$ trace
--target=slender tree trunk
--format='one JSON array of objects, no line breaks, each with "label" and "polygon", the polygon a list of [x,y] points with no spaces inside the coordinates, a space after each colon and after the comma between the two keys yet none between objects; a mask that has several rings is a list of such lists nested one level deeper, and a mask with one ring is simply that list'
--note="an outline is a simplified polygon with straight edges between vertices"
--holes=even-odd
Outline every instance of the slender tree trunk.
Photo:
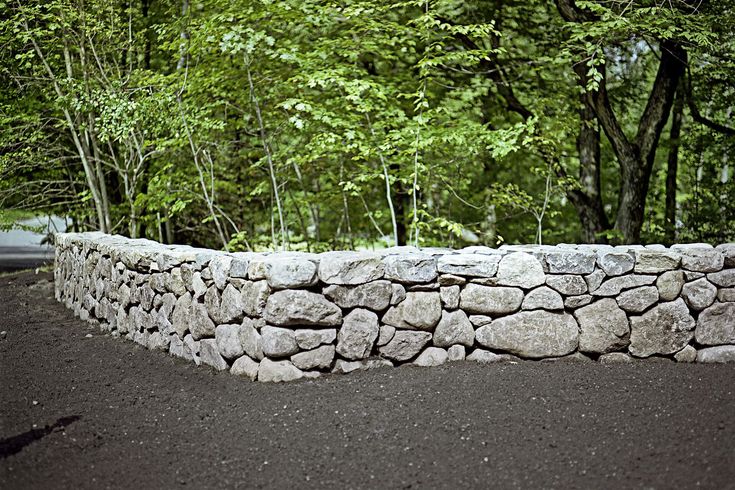
[{"label": "slender tree trunk", "polygon": [[674,105],[672,111],[672,120],[669,137],[670,145],[667,164],[665,207],[665,220],[664,224],[665,236],[664,240],[667,245],[673,244],[676,240],[676,203],[678,160],[680,143],[680,135],[683,116],[684,98],[683,87],[680,85],[677,90]]}]

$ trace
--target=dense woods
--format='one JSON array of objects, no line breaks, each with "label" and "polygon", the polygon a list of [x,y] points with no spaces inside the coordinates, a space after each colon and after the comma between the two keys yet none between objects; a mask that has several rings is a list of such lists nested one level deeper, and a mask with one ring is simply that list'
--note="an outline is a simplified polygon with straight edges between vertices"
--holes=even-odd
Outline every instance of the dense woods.
[{"label": "dense woods", "polygon": [[648,1],[483,1],[157,0],[18,0],[0,2],[0,215],[6,226],[18,211],[70,215],[76,228],[235,250],[291,249],[313,251],[406,244],[456,246],[471,244],[589,242],[626,243],[721,242],[735,239],[735,187],[730,156],[735,148],[735,1]]}]

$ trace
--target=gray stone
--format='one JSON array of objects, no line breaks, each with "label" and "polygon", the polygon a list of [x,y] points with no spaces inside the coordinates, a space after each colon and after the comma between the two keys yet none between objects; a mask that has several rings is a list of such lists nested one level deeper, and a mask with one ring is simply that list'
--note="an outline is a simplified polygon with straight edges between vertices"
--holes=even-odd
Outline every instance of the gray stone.
[{"label": "gray stone", "polygon": [[621,352],[613,352],[605,354],[601,355],[598,359],[599,362],[603,364],[633,363],[635,359],[628,354]]},{"label": "gray stone", "polygon": [[378,318],[376,314],[368,310],[360,309],[355,309],[345,316],[342,326],[337,335],[337,346],[336,350],[342,357],[353,360],[363,359],[369,356],[379,333]]},{"label": "gray stone", "polygon": [[501,257],[501,255],[488,255],[465,253],[440,256],[437,262],[437,268],[440,273],[458,276],[479,277],[492,277],[496,274]]},{"label": "gray stone", "polygon": [[295,337],[294,331],[288,329],[267,325],[260,330],[263,353],[267,356],[278,358],[291,356],[299,350]]},{"label": "gray stone", "polygon": [[249,281],[242,284],[241,289],[241,295],[244,314],[253,317],[259,317],[263,314],[270,292],[269,288],[266,281],[262,280],[253,282]]},{"label": "gray stone", "polygon": [[735,243],[724,243],[726,244],[721,244],[716,247],[724,256],[724,267],[735,268]]},{"label": "gray stone", "polygon": [[427,283],[433,281],[437,276],[437,263],[436,258],[430,255],[421,253],[409,253],[397,255],[389,255],[383,258],[383,262],[385,265],[385,278],[406,284]]},{"label": "gray stone", "polygon": [[269,323],[282,326],[295,325],[302,326],[324,326],[328,327],[339,326],[342,321],[342,312],[338,306],[328,301],[321,295],[304,290],[283,290],[272,293],[268,298],[263,316]]},{"label": "gray stone", "polygon": [[502,356],[483,349],[475,349],[473,352],[466,356],[466,360],[481,363],[493,363],[504,362],[507,360]]},{"label": "gray stone", "polygon": [[586,363],[593,362],[591,358],[585,355],[580,352],[575,352],[565,356],[551,358],[547,358],[541,359],[541,362],[562,363]]},{"label": "gray stone", "polygon": [[474,344],[475,333],[473,327],[464,311],[458,310],[453,312],[443,311],[439,322],[434,333],[433,340],[434,345],[440,347],[447,347],[457,344],[462,344],[470,347]]},{"label": "gray stone", "polygon": [[342,308],[353,308],[357,307],[366,308],[376,311],[381,311],[387,308],[390,304],[393,290],[390,282],[386,280],[379,280],[356,286],[331,285],[322,290],[325,296]]},{"label": "gray stone", "polygon": [[666,271],[656,280],[656,286],[658,289],[660,301],[672,301],[678,297],[685,282],[684,277],[684,271]]},{"label": "gray stone", "polygon": [[675,354],[674,357],[677,362],[684,363],[692,363],[696,361],[697,355],[697,350],[693,347],[691,345],[687,345],[680,351]]},{"label": "gray stone", "polygon": [[589,251],[566,249],[558,249],[554,250],[550,250],[545,253],[545,259],[550,273],[555,274],[588,274],[593,272],[597,259],[596,253]]},{"label": "gray stone", "polygon": [[592,296],[615,296],[619,295],[621,291],[634,288],[653,284],[657,278],[653,275],[627,275],[625,276],[615,277],[607,280],[598,288],[592,292]]},{"label": "gray stone", "polygon": [[118,290],[118,301],[122,308],[127,308],[130,302],[130,298],[131,292],[130,287],[123,283]]},{"label": "gray stone", "polygon": [[483,326],[488,325],[492,322],[492,318],[490,316],[482,315],[469,315],[470,323],[476,328]]},{"label": "gray stone", "polygon": [[724,289],[719,289],[717,297],[718,301],[723,302],[735,302],[735,288],[722,288]]},{"label": "gray stone", "polygon": [[447,353],[448,357],[447,359],[449,362],[465,360],[466,356],[466,351],[465,346],[461,345],[452,345],[447,349]]},{"label": "gray stone", "polygon": [[612,298],[605,298],[586,306],[578,309],[573,313],[580,326],[579,347],[580,352],[600,353],[601,354],[623,349],[629,344],[630,332],[629,322],[625,313]]},{"label": "gray stone", "polygon": [[617,302],[620,307],[627,312],[636,313],[640,313],[644,311],[659,300],[659,295],[657,287],[653,286],[645,286],[621,292],[617,298]]},{"label": "gray stone", "polygon": [[499,285],[521,287],[526,289],[530,289],[545,283],[546,279],[542,264],[532,255],[522,252],[514,252],[503,257],[498,266],[497,277]]},{"label": "gray stone", "polygon": [[215,338],[219,352],[225,359],[232,360],[236,359],[244,354],[244,350],[240,340],[240,332],[241,326],[233,324],[218,325],[215,330]]},{"label": "gray stone", "polygon": [[227,323],[238,320],[243,316],[244,307],[241,294],[235,287],[228,283],[221,296],[220,307],[218,311],[218,316],[216,319],[218,323]]},{"label": "gray stone", "polygon": [[[138,300],[141,308],[146,311],[150,310],[152,308],[152,304],[155,294],[153,290],[149,284],[145,284],[137,288],[138,296]],[[85,305],[86,310],[92,309],[86,305]]]},{"label": "gray stone", "polygon": [[584,281],[586,282],[588,290],[591,293],[599,288],[603,281],[607,276],[601,269],[597,269],[592,273],[588,275],[584,276]]},{"label": "gray stone", "polygon": [[192,303],[191,311],[192,313],[190,318],[189,329],[194,339],[197,340],[207,337],[213,337],[215,333],[215,325],[210,318],[207,312],[207,308],[201,303]]},{"label": "gray stone", "polygon": [[168,335],[164,335],[160,332],[157,331],[150,334],[148,338],[147,349],[153,350],[168,351],[169,349],[170,339]]},{"label": "gray stone", "polygon": [[705,277],[705,274],[701,272],[696,272],[685,270],[687,271],[683,271],[686,283],[687,282],[688,282],[696,280]]},{"label": "gray stone", "polygon": [[318,282],[317,269],[317,265],[313,262],[304,258],[271,256],[267,258],[264,262],[266,280],[269,286],[274,289],[280,289],[299,288],[313,286]]},{"label": "gray stone", "polygon": [[264,355],[262,344],[262,339],[260,334],[256,328],[257,323],[249,318],[245,318],[240,326],[239,335],[240,343],[245,353],[250,357],[257,360],[263,359]]},{"label": "gray stone", "polygon": [[375,345],[379,346],[383,346],[390,342],[395,334],[396,328],[389,325],[381,325],[379,331],[379,335]]},{"label": "gray stone", "polygon": [[284,382],[293,381],[304,377],[304,373],[287,360],[277,361],[272,361],[265,357],[260,363],[258,371],[258,381],[265,382]]},{"label": "gray stone", "polygon": [[582,276],[576,275],[549,275],[546,280],[546,284],[553,289],[564,295],[571,296],[584,294],[588,292],[588,287],[586,282]]},{"label": "gray stone", "polygon": [[607,276],[619,276],[631,271],[635,264],[635,259],[631,254],[615,251],[598,251],[597,263]]},{"label": "gray stone", "polygon": [[359,370],[366,370],[387,367],[393,367],[393,363],[385,359],[372,358],[372,359],[359,360],[355,361],[346,361],[338,358],[335,362],[335,366],[332,372],[345,374]]},{"label": "gray stone", "polygon": [[384,346],[379,347],[379,352],[381,356],[400,362],[409,360],[417,355],[426,344],[431,340],[432,336],[430,332],[416,331],[397,331],[389,343]]},{"label": "gray stone", "polygon": [[631,333],[629,350],[631,354],[637,357],[648,357],[655,354],[668,355],[677,352],[687,345],[694,336],[695,321],[691,316],[687,307],[682,299],[678,299],[672,302],[661,303],[641,316],[634,316],[630,318],[631,326]]},{"label": "gray stone", "polygon": [[438,282],[440,286],[455,286],[453,285],[461,286],[466,284],[467,280],[463,277],[450,274],[441,274],[438,278]]},{"label": "gray stone", "polygon": [[302,370],[323,369],[329,369],[335,356],[335,347],[332,345],[324,345],[310,351],[300,352],[291,356],[291,362],[298,368]]},{"label": "gray stone", "polygon": [[543,286],[535,289],[527,293],[523,301],[521,308],[524,310],[535,310],[539,309],[552,310],[564,310],[564,304],[562,298],[559,293],[548,287]]},{"label": "gray stone", "polygon": [[207,286],[201,276],[200,272],[195,272],[192,276],[192,290],[194,298],[198,298],[204,295],[207,291]]},{"label": "gray stone", "polygon": [[383,323],[396,327],[408,329],[431,330],[436,326],[440,319],[442,310],[441,306],[440,295],[438,292],[407,292],[406,299],[397,305],[390,308],[382,318]]},{"label": "gray stone", "polygon": [[588,295],[583,295],[567,297],[564,301],[564,305],[566,309],[574,310],[575,309],[587,305],[591,303],[593,298],[591,295],[587,294]]},{"label": "gray stone", "polygon": [[696,339],[699,344],[706,345],[735,344],[735,303],[715,303],[700,313],[697,320],[697,324],[695,332]]},{"label": "gray stone", "polygon": [[465,286],[460,296],[460,305],[461,309],[468,313],[491,314],[505,314],[515,312],[520,308],[524,295],[522,289],[507,287],[496,287],[484,286],[471,283]]},{"label": "gray stone", "polygon": [[201,362],[214,368],[219,371],[226,370],[230,368],[224,358],[220,355],[217,344],[216,339],[204,339],[200,341],[200,356]]},{"label": "gray stone", "polygon": [[681,267],[686,270],[707,273],[711,273],[721,271],[724,265],[724,255],[720,250],[716,250],[709,246],[709,248],[694,247],[682,250],[681,257]]},{"label": "gray stone", "polygon": [[234,361],[230,369],[230,373],[234,375],[246,377],[253,381],[257,378],[259,363],[247,356],[242,356]]},{"label": "gray stone", "polygon": [[169,273],[163,274],[165,289],[178,296],[183,295],[187,291],[182,275],[180,268],[173,268]]},{"label": "gray stone", "polygon": [[311,350],[323,344],[330,344],[335,341],[337,333],[336,329],[299,329],[295,331],[295,335],[296,341],[300,349],[307,350]]},{"label": "gray stone", "polygon": [[266,265],[267,255],[258,256],[252,257],[248,265],[247,274],[247,278],[253,281],[258,281],[266,279]]},{"label": "gray stone", "polygon": [[707,274],[707,279],[712,283],[720,287],[735,287],[735,269],[728,269],[715,273]]},{"label": "gray stone", "polygon": [[251,256],[250,254],[242,253],[235,253],[231,262],[229,274],[230,278],[247,279],[247,273]]},{"label": "gray stone", "polygon": [[478,328],[476,332],[476,339],[479,344],[492,349],[506,351],[527,358],[558,357],[568,354],[576,350],[579,340],[578,325],[572,316],[566,313],[555,313],[538,311],[524,311],[494,320],[491,324]]},{"label": "gray stone", "polygon": [[711,347],[700,349],[697,353],[697,362],[702,363],[731,363],[735,362],[735,345],[724,345],[722,346]]},{"label": "gray stone", "polygon": [[460,287],[455,285],[456,286],[448,286],[440,288],[440,292],[441,302],[444,308],[451,310],[457,309],[459,307],[460,291]]},{"label": "gray stone", "polygon": [[692,310],[700,311],[711,305],[714,301],[717,295],[717,288],[704,278],[683,285],[681,296]]},{"label": "gray stone", "polygon": [[171,335],[169,341],[169,354],[176,357],[182,358],[186,358],[184,352],[184,343],[178,335]]},{"label": "gray stone", "polygon": [[422,351],[413,363],[415,365],[425,367],[438,366],[447,362],[448,358],[448,354],[446,350],[438,347],[428,347]]},{"label": "gray stone", "polygon": [[633,270],[639,274],[657,274],[669,270],[673,270],[678,268],[681,262],[681,256],[679,253],[670,251],[644,250],[640,250],[636,252],[636,264]]},{"label": "gray stone", "polygon": [[391,284],[392,293],[391,294],[390,305],[394,306],[405,300],[406,296],[406,290],[402,285],[398,284]]},{"label": "gray stone", "polygon": [[232,261],[232,257],[224,255],[218,255],[209,260],[209,266],[208,266],[215,284],[220,290],[224,289],[227,282]]},{"label": "gray stone", "polygon": [[318,273],[321,280],[328,284],[355,285],[377,280],[382,278],[384,274],[384,265],[381,259],[380,255],[374,253],[360,252],[327,252],[319,255],[320,260]]},{"label": "gray stone", "polygon": [[191,334],[187,334],[183,340],[183,344],[184,358],[189,359],[194,361],[196,365],[201,365],[200,352],[200,341],[196,341]]}]

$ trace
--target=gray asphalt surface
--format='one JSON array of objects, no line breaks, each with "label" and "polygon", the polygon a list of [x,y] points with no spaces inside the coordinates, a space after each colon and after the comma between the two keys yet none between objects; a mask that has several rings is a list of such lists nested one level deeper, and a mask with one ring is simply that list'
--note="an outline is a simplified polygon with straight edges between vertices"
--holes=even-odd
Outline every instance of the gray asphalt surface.
[{"label": "gray asphalt surface", "polygon": [[25,274],[0,277],[0,330],[8,332],[0,341],[0,488],[424,488],[735,488],[735,365],[683,365],[645,362],[629,365],[534,363],[483,365],[465,362],[434,368],[385,369],[283,384],[262,384],[211,371],[98,333],[53,300],[50,274]]}]

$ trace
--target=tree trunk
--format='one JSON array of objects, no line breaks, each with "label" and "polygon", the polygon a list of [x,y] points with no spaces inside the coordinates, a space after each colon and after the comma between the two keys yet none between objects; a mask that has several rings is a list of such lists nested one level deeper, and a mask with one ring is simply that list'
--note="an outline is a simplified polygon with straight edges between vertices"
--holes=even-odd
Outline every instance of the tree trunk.
[{"label": "tree trunk", "polygon": [[666,182],[665,187],[666,191],[665,204],[665,220],[664,224],[665,236],[664,240],[667,245],[673,244],[676,240],[676,203],[678,160],[680,141],[679,141],[682,124],[684,101],[683,87],[680,85],[676,93],[674,106],[672,110],[672,120],[669,137],[670,147],[668,156]]}]

